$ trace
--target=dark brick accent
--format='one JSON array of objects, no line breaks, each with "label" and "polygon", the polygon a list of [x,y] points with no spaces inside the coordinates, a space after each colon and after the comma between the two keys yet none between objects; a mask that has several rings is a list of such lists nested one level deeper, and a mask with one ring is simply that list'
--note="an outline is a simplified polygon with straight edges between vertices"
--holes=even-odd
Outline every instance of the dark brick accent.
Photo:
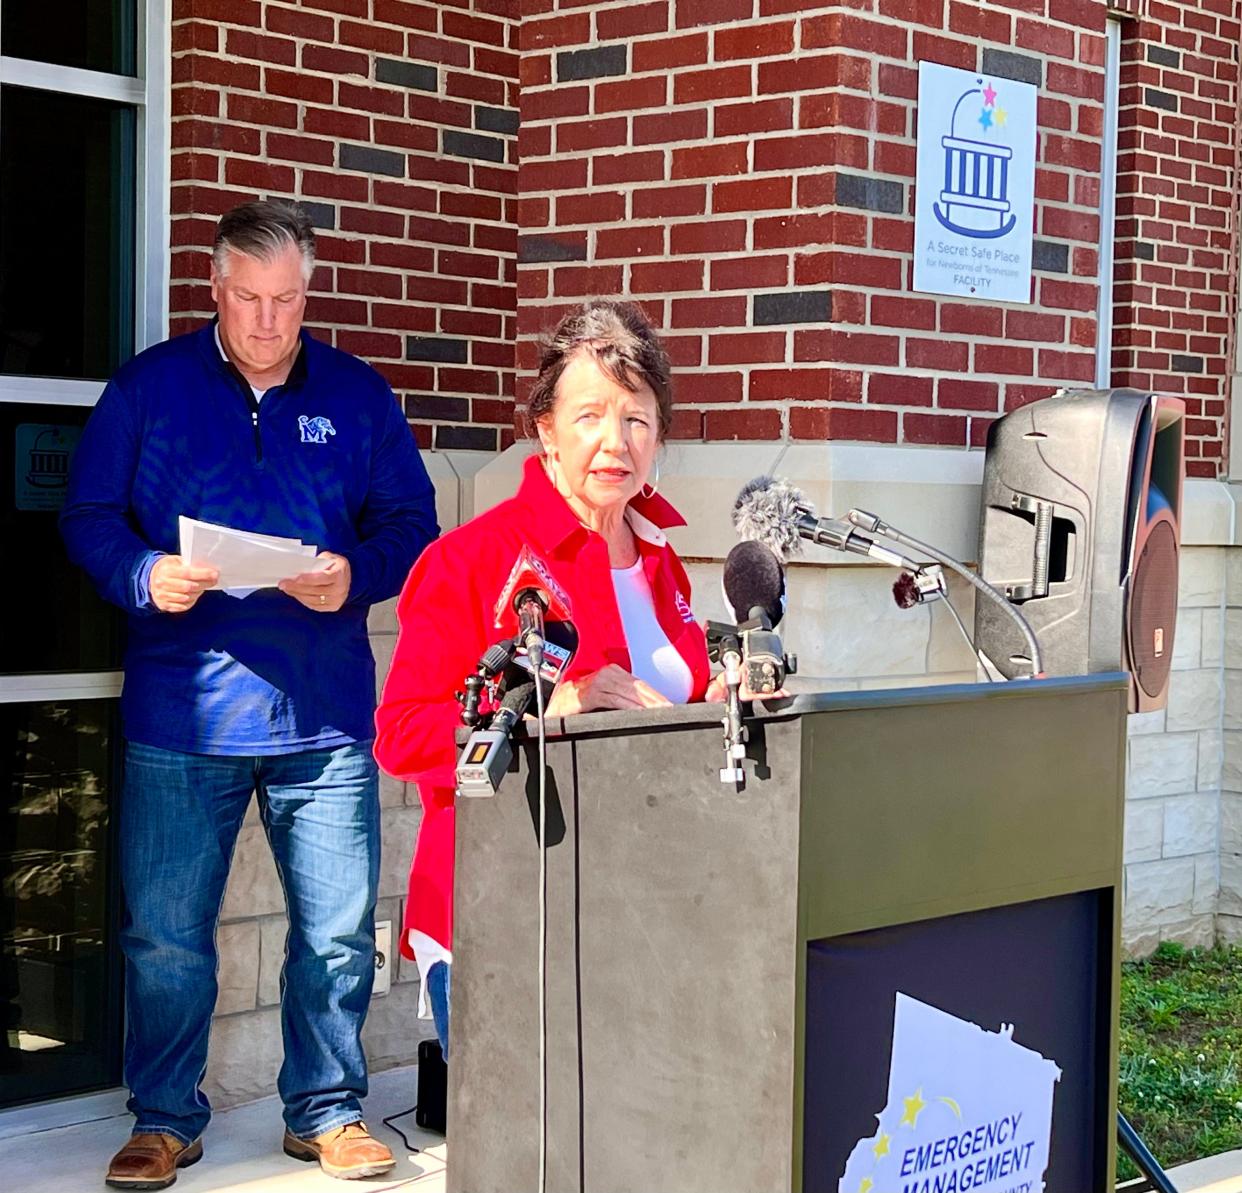
[{"label": "dark brick accent", "polygon": [[1166,47],[1153,44],[1149,44],[1147,48],[1147,57],[1149,62],[1158,65],[1175,68],[1180,67],[1180,52]]},{"label": "dark brick accent", "polygon": [[831,292],[824,290],[755,294],[752,325],[781,325],[799,323],[828,322],[832,319],[832,301]]},{"label": "dark brick accent", "polygon": [[467,398],[424,394],[406,395],[404,403],[404,411],[407,419],[435,420],[457,422],[466,422],[470,417],[469,402]]},{"label": "dark brick accent", "polygon": [[1069,244],[1038,240],[1033,240],[1032,257],[1033,269],[1044,272],[1069,273]]},{"label": "dark brick accent", "polygon": [[1205,369],[1205,361],[1203,357],[1190,355],[1173,354],[1171,358],[1171,367],[1173,371],[1184,373],[1203,373]]},{"label": "dark brick accent", "polygon": [[568,244],[548,236],[520,236],[518,240],[518,262],[523,263],[538,263],[576,261],[586,261],[586,243]]},{"label": "dark brick accent", "polygon": [[310,218],[314,227],[326,230],[335,230],[337,209],[333,204],[298,199],[298,204]]},{"label": "dark brick accent", "polygon": [[1155,259],[1155,246],[1153,242],[1134,241],[1133,246],[1134,257],[1150,261]]},{"label": "dark brick accent", "polygon": [[627,45],[617,44],[583,50],[565,51],[557,53],[557,81],[585,80],[616,76],[627,73],[628,65]]},{"label": "dark brick accent", "polygon": [[497,139],[454,130],[444,130],[442,134],[442,151],[447,155],[494,162],[504,162],[506,158],[506,142]]},{"label": "dark brick accent", "polygon": [[407,177],[407,162],[404,154],[377,149],[370,146],[342,143],[339,148],[339,164],[342,169],[355,170],[401,178]]},{"label": "dark brick accent", "polygon": [[406,336],[406,360],[412,360],[459,364],[468,363],[468,343],[464,340],[428,337]]},{"label": "dark brick accent", "polygon": [[1037,58],[1008,51],[985,47],[983,51],[983,74],[1042,86],[1042,62]]},{"label": "dark brick accent", "polygon": [[507,135],[516,135],[519,128],[519,112],[515,109],[507,109],[476,105],[474,111],[474,121],[476,129]]},{"label": "dark brick accent", "polygon": [[434,445],[437,450],[479,450],[495,452],[497,448],[497,430],[493,428],[449,425],[439,425],[434,428],[435,434]]},{"label": "dark brick accent", "polygon": [[375,66],[375,77],[377,82],[432,92],[438,92],[438,71],[434,66],[384,58],[377,58]]},{"label": "dark brick accent", "polygon": [[836,202],[842,206],[901,215],[905,209],[905,186],[896,181],[839,172],[836,176]]},{"label": "dark brick accent", "polygon": [[1172,112],[1176,112],[1180,109],[1177,95],[1151,88],[1146,88],[1144,93],[1145,97],[1145,103],[1149,106]]}]

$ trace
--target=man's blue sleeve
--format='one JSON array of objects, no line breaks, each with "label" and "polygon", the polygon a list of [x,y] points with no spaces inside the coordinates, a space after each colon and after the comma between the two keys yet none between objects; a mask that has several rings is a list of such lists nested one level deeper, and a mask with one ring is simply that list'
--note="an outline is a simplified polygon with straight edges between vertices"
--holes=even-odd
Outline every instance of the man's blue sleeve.
[{"label": "man's blue sleeve", "polygon": [[414,561],[439,532],[435,511],[435,492],[410,429],[395,397],[389,393],[387,413],[372,463],[368,495],[359,522],[360,545],[345,554],[351,566],[350,603],[375,604],[398,594]]},{"label": "man's blue sleeve", "polygon": [[140,436],[137,417],[127,394],[110,382],[87,422],[73,459],[66,501],[58,521],[70,561],[83,568],[103,597],[131,613],[153,613],[149,590],[149,572],[162,553],[154,550],[136,534],[131,519],[132,482],[138,466]]}]

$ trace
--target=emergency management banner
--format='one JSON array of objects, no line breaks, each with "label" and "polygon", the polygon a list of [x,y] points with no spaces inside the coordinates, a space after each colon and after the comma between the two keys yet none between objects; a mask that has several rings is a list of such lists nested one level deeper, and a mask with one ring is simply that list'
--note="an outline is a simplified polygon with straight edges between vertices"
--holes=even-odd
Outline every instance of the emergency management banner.
[{"label": "emergency management banner", "polygon": [[895,1010],[887,1103],[877,1116],[876,1133],[855,1145],[838,1186],[838,1193],[869,1193],[896,1189],[904,1193],[1043,1193],[1049,1159],[1054,1091],[1062,1073],[1056,1063],[1015,1042],[1012,1024],[993,1033],[898,992]]}]

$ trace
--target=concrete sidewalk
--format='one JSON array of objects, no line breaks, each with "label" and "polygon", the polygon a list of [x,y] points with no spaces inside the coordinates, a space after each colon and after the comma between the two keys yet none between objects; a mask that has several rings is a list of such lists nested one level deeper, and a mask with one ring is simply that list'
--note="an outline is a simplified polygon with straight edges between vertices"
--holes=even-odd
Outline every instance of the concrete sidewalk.
[{"label": "concrete sidewalk", "polygon": [[[412,1153],[380,1119],[410,1108],[416,1099],[417,1069],[412,1067],[375,1074],[364,1109],[372,1132],[391,1147],[398,1162],[395,1170],[381,1178],[346,1183],[324,1176],[317,1166],[291,1159],[281,1152],[282,1125],[279,1102],[272,1097],[216,1114],[204,1138],[204,1159],[180,1173],[174,1187],[176,1193],[348,1193],[378,1193],[398,1189],[415,1193],[445,1193],[445,1140],[415,1127],[413,1113],[396,1123],[419,1151]],[[102,1178],[109,1158],[122,1145],[129,1125],[128,1115],[119,1115],[0,1140],[0,1188],[6,1193],[108,1193]]]},{"label": "concrete sidewalk", "polygon": [[[418,1193],[445,1193],[446,1142],[442,1137],[419,1130],[410,1115],[397,1121],[418,1152],[405,1148],[398,1136],[380,1121],[414,1105],[417,1070],[411,1067],[374,1075],[365,1108],[369,1127],[392,1148],[398,1162],[394,1170],[382,1178],[345,1184],[327,1177],[316,1167],[288,1158],[279,1148],[283,1128],[278,1101],[270,1098],[218,1113],[204,1138],[204,1160],[181,1173],[174,1187],[178,1193],[348,1193],[387,1193],[393,1189]],[[115,1114],[57,1128],[0,1138],[0,1187],[7,1193],[107,1193],[102,1177],[108,1158],[123,1142],[129,1123],[128,1116]],[[1242,1193],[1242,1151],[1236,1151],[1177,1168],[1169,1174],[1179,1193]],[[659,1193],[659,1174],[653,1171],[650,1186],[633,1193]]]}]

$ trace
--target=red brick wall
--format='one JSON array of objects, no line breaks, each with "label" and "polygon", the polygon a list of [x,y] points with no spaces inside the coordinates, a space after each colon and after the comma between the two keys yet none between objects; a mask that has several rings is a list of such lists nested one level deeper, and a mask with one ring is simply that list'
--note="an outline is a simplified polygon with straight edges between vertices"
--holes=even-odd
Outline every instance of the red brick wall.
[{"label": "red brick wall", "polygon": [[236,203],[260,196],[296,197],[308,207],[318,227],[319,258],[307,320],[318,334],[374,363],[397,390],[422,446],[496,449],[511,441],[515,318],[517,37],[516,0],[174,0],[172,36],[172,330],[186,330],[211,313],[207,255],[217,215]]},{"label": "red brick wall", "polygon": [[[586,294],[627,294],[641,299],[670,335],[679,376],[679,437],[715,439],[850,439],[979,446],[992,417],[1064,385],[1090,385],[1094,379],[1106,14],[1105,0],[851,0],[848,4],[798,0],[523,0],[519,366],[532,365],[531,336]],[[926,59],[1040,86],[1035,273],[1030,307],[961,300],[911,293],[917,61]],[[1235,0],[1169,6],[1150,0],[1144,27],[1175,15],[1202,36],[1223,39],[1220,20],[1192,16],[1200,7],[1233,11]],[[1231,228],[1223,170],[1186,225]],[[1214,97],[1220,120],[1206,135],[1231,153],[1232,85]],[[1219,429],[1196,421],[1197,452],[1220,451]],[[1145,185],[1146,162],[1126,171],[1122,194]],[[1137,294],[1122,287],[1116,299],[1128,320]],[[1171,155],[1192,158],[1201,151],[1181,140]],[[1224,296],[1224,273],[1201,288]],[[1224,59],[1198,64],[1210,77]],[[1232,255],[1220,252],[1214,262],[1231,269]]]},{"label": "red brick wall", "polygon": [[1117,282],[1114,321],[1113,383],[1150,387],[1185,398],[1188,412],[1187,468],[1190,475],[1212,477],[1224,470],[1225,417],[1237,295],[1236,189],[1237,185],[1239,5],[1236,0],[1147,1],[1123,27],[1120,107],[1122,128],[1118,164]]},{"label": "red brick wall", "polygon": [[[1061,386],[1089,384],[1094,376],[1106,5],[1104,0],[262,0],[174,0],[173,330],[209,315],[205,253],[217,213],[254,194],[293,195],[308,204],[322,232],[310,319],[323,335],[376,363],[402,397],[422,445],[498,449],[513,436],[513,342],[528,373],[536,333],[586,295],[636,296],[666,329],[679,375],[677,437],[711,439],[837,439],[978,446],[992,417]],[[1186,395],[1191,407],[1191,474],[1213,475],[1223,455],[1227,363],[1234,315],[1238,0],[1128,0],[1123,70],[1113,380]],[[951,299],[911,293],[917,60],[922,58],[1040,85],[1035,274],[1030,307]]]}]

